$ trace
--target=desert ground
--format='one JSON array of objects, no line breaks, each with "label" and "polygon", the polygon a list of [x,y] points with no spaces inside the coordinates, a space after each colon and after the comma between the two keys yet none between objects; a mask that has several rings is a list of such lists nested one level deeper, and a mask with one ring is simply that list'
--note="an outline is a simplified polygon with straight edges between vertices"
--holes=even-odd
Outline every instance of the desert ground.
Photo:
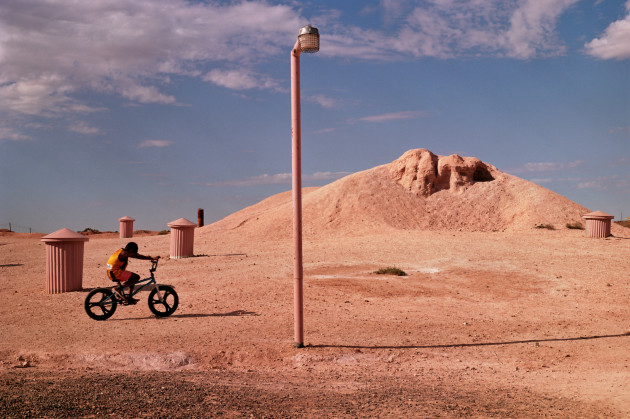
[{"label": "desert ground", "polygon": [[[395,231],[375,235],[305,238],[305,349],[293,347],[292,240],[261,242],[203,227],[195,233],[195,258],[169,259],[169,235],[135,237],[143,254],[164,256],[156,274],[161,283],[173,285],[181,298],[177,313],[163,320],[152,316],[144,299],[137,305],[120,307],[108,321],[96,322],[83,313],[83,300],[90,289],[108,285],[103,268],[108,255],[129,240],[93,234],[85,245],[83,291],[49,295],[45,291],[45,244],[36,236],[3,234],[0,238],[1,296],[0,390],[3,415],[10,417],[77,416],[216,416],[294,417],[317,416],[360,417],[460,417],[628,417],[630,413],[630,283],[630,228],[606,239],[587,238],[583,230],[532,230],[515,232]],[[393,265],[407,272],[408,276],[375,275],[375,269]],[[132,260],[130,268],[141,273],[148,271],[148,261]]]},{"label": "desert ground", "polygon": [[[630,229],[613,224],[612,236],[601,240],[565,226],[589,210],[525,181],[499,173],[492,167],[467,185],[430,176],[440,188],[397,183],[426,153],[415,153],[414,164],[384,166],[343,179],[325,187],[304,190],[304,348],[293,347],[293,261],[290,194],[280,194],[195,231],[194,258],[169,259],[170,235],[137,234],[134,238],[143,254],[162,257],[156,275],[159,282],[175,287],[181,305],[171,317],[157,318],[148,310],[145,291],[136,306],[121,306],[108,321],[94,321],[84,313],[83,302],[90,289],[111,285],[104,272],[108,256],[129,241],[113,233],[91,235],[85,245],[82,291],[47,295],[45,244],[37,234],[0,233],[0,407],[5,417],[457,417],[630,417]],[[407,276],[378,275],[373,272],[390,265],[406,271]],[[149,261],[131,260],[129,270],[148,274]]]}]

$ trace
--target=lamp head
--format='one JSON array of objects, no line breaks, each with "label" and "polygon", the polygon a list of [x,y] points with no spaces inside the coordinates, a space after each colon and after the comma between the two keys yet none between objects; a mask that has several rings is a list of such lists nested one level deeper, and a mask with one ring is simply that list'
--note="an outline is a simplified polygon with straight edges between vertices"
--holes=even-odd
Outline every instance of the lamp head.
[{"label": "lamp head", "polygon": [[300,45],[301,52],[308,53],[314,53],[319,51],[319,32],[317,28],[308,25],[300,29],[298,36],[298,40]]}]

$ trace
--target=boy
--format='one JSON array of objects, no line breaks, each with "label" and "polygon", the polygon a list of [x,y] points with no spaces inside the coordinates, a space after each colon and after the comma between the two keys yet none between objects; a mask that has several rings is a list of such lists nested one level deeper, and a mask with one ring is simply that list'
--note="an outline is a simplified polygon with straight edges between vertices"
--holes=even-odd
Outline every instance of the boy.
[{"label": "boy", "polygon": [[[138,245],[134,242],[129,242],[125,247],[118,250],[111,255],[107,262],[107,275],[110,280],[116,280],[120,281],[120,287],[116,287],[115,290],[123,299],[123,304],[136,304],[139,300],[132,297],[134,286],[141,277],[137,274],[126,270],[128,262],[128,258],[132,258],[144,260],[150,260],[154,261],[158,258],[156,257],[142,255],[138,253]],[[129,288],[129,293],[126,297],[123,291],[125,286]]]}]

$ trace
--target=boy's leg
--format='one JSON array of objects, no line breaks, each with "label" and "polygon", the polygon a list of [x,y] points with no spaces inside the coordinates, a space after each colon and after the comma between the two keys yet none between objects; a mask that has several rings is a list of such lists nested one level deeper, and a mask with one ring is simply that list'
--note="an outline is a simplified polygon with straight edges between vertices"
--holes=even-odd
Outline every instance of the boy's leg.
[{"label": "boy's leg", "polygon": [[[120,289],[123,299],[128,303],[138,300],[132,300],[131,296],[133,292],[134,285],[136,284],[139,279],[139,275],[129,271],[123,271],[118,277],[120,284]],[[129,293],[127,296],[124,292],[124,288],[129,288]]]},{"label": "boy's leg", "polygon": [[140,278],[138,274],[134,273],[130,273],[129,279],[123,283],[124,286],[129,288],[129,292],[126,298],[128,302],[137,302],[138,300],[132,297],[135,284],[139,281]]}]

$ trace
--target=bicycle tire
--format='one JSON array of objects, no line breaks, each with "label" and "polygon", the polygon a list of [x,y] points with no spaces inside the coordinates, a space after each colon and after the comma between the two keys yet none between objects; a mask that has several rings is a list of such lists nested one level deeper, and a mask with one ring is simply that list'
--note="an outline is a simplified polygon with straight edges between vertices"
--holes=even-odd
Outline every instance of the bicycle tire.
[{"label": "bicycle tire", "polygon": [[95,320],[101,321],[110,318],[115,312],[117,308],[117,301],[111,289],[107,288],[98,288],[93,290],[85,297],[84,308],[89,317]]},{"label": "bicycle tire", "polygon": [[161,301],[157,294],[157,288],[153,288],[149,294],[148,301],[149,308],[153,314],[159,317],[167,317],[174,313],[178,306],[179,300],[178,295],[172,287],[165,285],[158,285],[163,298]]}]

